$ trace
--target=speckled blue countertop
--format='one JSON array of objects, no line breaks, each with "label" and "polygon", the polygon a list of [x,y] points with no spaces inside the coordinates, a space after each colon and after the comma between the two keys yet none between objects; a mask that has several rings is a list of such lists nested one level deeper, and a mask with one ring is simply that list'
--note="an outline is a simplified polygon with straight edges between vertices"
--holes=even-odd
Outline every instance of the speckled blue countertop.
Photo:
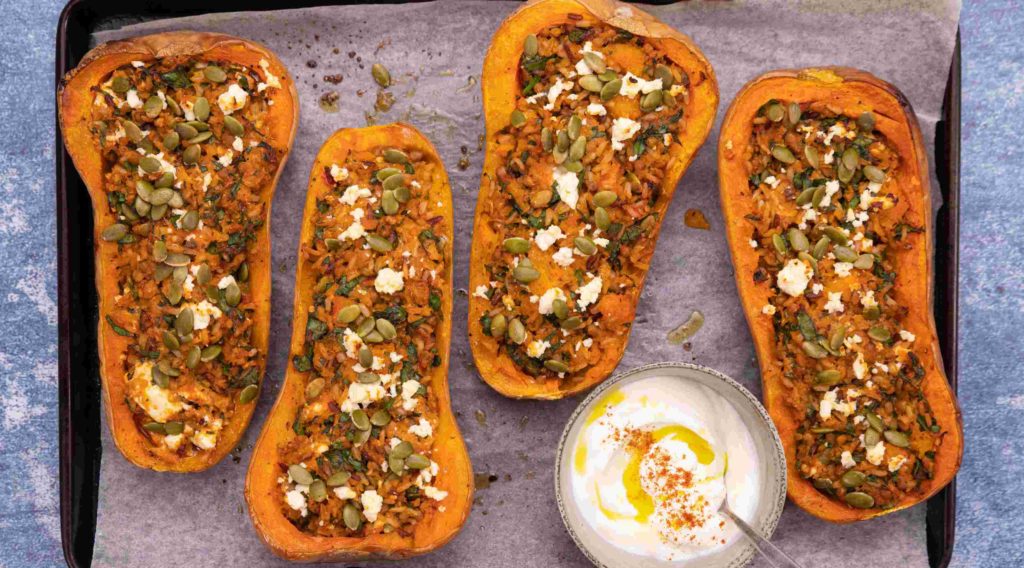
[{"label": "speckled blue countertop", "polygon": [[[1024,516],[1020,512],[1024,447],[1024,342],[1019,331],[1024,328],[1024,199],[1018,170],[1024,163],[1024,137],[1020,130],[1024,105],[1024,10],[1016,0],[966,2],[961,21],[963,58],[960,379],[959,393],[968,441],[958,483],[958,523],[953,566],[1024,566]],[[55,566],[63,564],[58,517],[57,340],[53,69],[55,27],[63,4],[58,0],[5,0],[0,22],[0,122],[5,128],[0,140],[0,307],[0,414],[0,568]]]}]

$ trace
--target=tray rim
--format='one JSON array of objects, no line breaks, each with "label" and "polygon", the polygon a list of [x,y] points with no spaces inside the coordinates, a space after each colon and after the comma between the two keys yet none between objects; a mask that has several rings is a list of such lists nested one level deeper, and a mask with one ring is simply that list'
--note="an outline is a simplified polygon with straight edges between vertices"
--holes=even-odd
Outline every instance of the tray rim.
[{"label": "tray rim", "polygon": [[[60,533],[63,556],[68,567],[75,568],[91,565],[95,532],[95,504],[91,504],[92,516],[88,558],[84,562],[77,556],[76,545],[81,503],[72,483],[77,465],[77,439],[71,404],[75,383],[72,379],[71,311],[78,309],[73,305],[71,242],[77,235],[70,234],[69,184],[81,184],[60,135],[59,118],[55,114],[55,149],[58,292],[58,376]],[[943,201],[938,213],[935,234],[935,272],[943,274],[941,290],[937,285],[934,307],[945,371],[955,393],[958,389],[959,236],[960,213],[961,77],[961,42],[958,28],[940,119],[936,125],[936,141],[933,156]],[[55,88],[84,53],[73,53],[69,40],[69,24],[83,16],[96,17],[96,13],[119,14],[126,16],[183,15],[180,0],[173,7],[162,0],[147,0],[134,11],[114,9],[100,0],[69,0],[59,16],[56,33]],[[956,507],[956,478],[948,486],[926,502],[926,545],[930,568],[946,568],[951,560],[955,541]],[[273,1],[245,2],[231,0],[214,9],[199,2],[186,2],[195,7],[183,11],[190,13],[283,9],[335,4],[329,0],[301,0],[283,3]],[[380,4],[414,2],[425,0],[374,0]],[[99,456],[94,463],[98,477]]]}]

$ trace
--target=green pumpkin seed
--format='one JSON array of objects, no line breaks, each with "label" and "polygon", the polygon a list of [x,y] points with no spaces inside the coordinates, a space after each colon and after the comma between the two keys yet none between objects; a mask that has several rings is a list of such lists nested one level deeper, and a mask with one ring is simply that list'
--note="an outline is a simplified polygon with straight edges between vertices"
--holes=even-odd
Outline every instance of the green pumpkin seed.
[{"label": "green pumpkin seed", "polygon": [[405,471],[406,467],[404,459],[393,456],[389,456],[387,459],[388,468],[396,475],[401,475]]},{"label": "green pumpkin seed", "polygon": [[180,224],[182,228],[190,231],[196,229],[198,225],[199,221],[199,213],[196,211],[188,211],[181,217]]},{"label": "green pumpkin seed", "polygon": [[776,233],[772,235],[772,240],[773,246],[779,255],[785,255],[788,251],[788,245],[784,237],[780,233]]},{"label": "green pumpkin seed", "polygon": [[350,503],[346,503],[343,509],[343,520],[346,527],[352,531],[356,531],[360,529],[362,523],[358,509]]},{"label": "green pumpkin seed", "polygon": [[379,382],[380,378],[378,374],[371,372],[365,371],[357,374],[357,381],[363,384],[373,384]]},{"label": "green pumpkin seed", "polygon": [[640,102],[640,107],[642,111],[649,112],[655,110],[663,104],[663,91],[659,90],[655,90],[643,96]]},{"label": "green pumpkin seed", "polygon": [[878,320],[881,314],[881,310],[879,306],[875,305],[867,307],[863,310],[863,317],[870,321]]},{"label": "green pumpkin seed", "polygon": [[182,154],[182,160],[185,165],[192,165],[198,163],[201,153],[201,147],[196,144],[185,149]]},{"label": "green pumpkin seed", "polygon": [[815,259],[820,260],[824,256],[827,251],[830,240],[827,236],[823,236],[815,245],[812,251],[812,255]]},{"label": "green pumpkin seed", "polygon": [[408,202],[411,198],[411,190],[406,186],[400,186],[395,189],[393,193],[396,200],[401,204]]},{"label": "green pumpkin seed", "polygon": [[526,118],[523,112],[517,109],[511,112],[510,117],[510,125],[516,128],[523,126],[526,122]]},{"label": "green pumpkin seed", "polygon": [[581,318],[577,316],[572,316],[574,317],[569,317],[560,322],[560,326],[562,329],[569,330],[574,330],[580,327],[583,323]]},{"label": "green pumpkin seed", "polygon": [[205,122],[209,119],[211,107],[209,101],[204,97],[198,97],[195,101],[193,107],[193,113],[197,121]]},{"label": "green pumpkin seed", "polygon": [[206,79],[214,83],[224,83],[227,79],[227,73],[220,67],[211,65],[206,67],[203,72]]},{"label": "green pumpkin seed", "polygon": [[618,74],[613,70],[609,69],[604,72],[597,75],[602,81],[607,82],[618,79]]},{"label": "green pumpkin seed", "polygon": [[848,488],[856,488],[866,481],[867,477],[864,473],[856,470],[849,470],[841,477],[841,481],[844,486]]},{"label": "green pumpkin seed", "polygon": [[804,148],[804,155],[806,160],[811,167],[815,169],[819,168],[820,158],[818,151],[812,146],[808,144]]},{"label": "green pumpkin seed", "polygon": [[173,191],[172,195],[170,199],[167,204],[171,207],[176,208],[180,208],[184,206],[184,200],[180,192]]},{"label": "green pumpkin seed", "polygon": [[146,99],[143,105],[143,110],[149,117],[154,118],[158,116],[163,109],[164,101],[159,96],[153,95]]},{"label": "green pumpkin seed", "polygon": [[138,216],[144,217],[149,215],[151,211],[151,205],[143,200],[138,196],[135,201],[134,206],[136,212]]},{"label": "green pumpkin seed", "polygon": [[674,75],[669,67],[663,64],[656,64],[654,71],[654,77],[661,80],[661,87],[666,91],[672,87],[675,81]]},{"label": "green pumpkin seed", "polygon": [[225,301],[229,306],[234,307],[240,303],[241,297],[241,291],[239,287],[236,283],[232,282],[224,289],[224,297]]},{"label": "green pumpkin seed", "polygon": [[230,115],[226,115],[223,120],[226,128],[232,134],[236,136],[242,136],[244,133],[244,128],[240,121]]},{"label": "green pumpkin seed", "polygon": [[603,57],[596,53],[588,51],[583,53],[582,57],[586,64],[594,73],[599,74],[604,72],[608,69]]},{"label": "green pumpkin seed", "polygon": [[871,165],[865,165],[862,170],[865,176],[869,181],[877,183],[883,183],[885,179],[885,173],[879,168],[875,166]]},{"label": "green pumpkin seed", "polygon": [[576,237],[574,240],[575,247],[586,256],[591,256],[597,252],[597,247],[592,240],[586,237]]},{"label": "green pumpkin seed", "polygon": [[828,356],[828,352],[822,346],[817,343],[809,341],[803,341],[801,345],[803,352],[810,357],[817,359],[822,359]]},{"label": "green pumpkin seed", "polygon": [[815,192],[816,188],[812,187],[802,191],[797,197],[795,202],[797,206],[802,206],[810,203],[812,199]]},{"label": "green pumpkin seed", "polygon": [[391,242],[385,238],[372,233],[366,235],[365,238],[371,249],[380,253],[385,253],[393,250],[393,246]]},{"label": "green pumpkin seed", "polygon": [[803,232],[798,228],[793,227],[787,232],[787,236],[789,243],[793,250],[800,251],[806,251],[810,246],[809,240]]},{"label": "green pumpkin seed", "polygon": [[874,326],[868,329],[868,335],[870,338],[880,342],[888,342],[891,338],[891,334],[889,330],[884,327],[878,326]]},{"label": "green pumpkin seed", "polygon": [[165,215],[168,210],[168,206],[165,204],[163,205],[153,205],[150,209],[150,218],[155,221],[162,219]]},{"label": "green pumpkin seed", "polygon": [[593,200],[594,205],[598,207],[607,207],[613,204],[617,201],[617,194],[613,191],[601,191],[594,195]]},{"label": "green pumpkin seed", "polygon": [[222,351],[222,347],[219,345],[211,345],[202,349],[200,355],[200,360],[203,362],[208,362],[212,361],[216,359],[221,355]]},{"label": "green pumpkin seed", "polygon": [[563,152],[567,152],[572,142],[569,137],[567,132],[563,130],[559,130],[556,135],[555,150]]},{"label": "green pumpkin seed", "polygon": [[161,282],[172,274],[174,268],[165,264],[160,264],[155,267],[154,272],[154,278],[157,282]]},{"label": "green pumpkin seed", "polygon": [[874,262],[874,255],[865,253],[858,256],[857,260],[853,263],[856,268],[864,270],[869,270],[873,268]]},{"label": "green pumpkin seed", "polygon": [[393,339],[397,336],[397,332],[393,324],[389,320],[382,318],[376,319],[376,329],[387,342]]},{"label": "green pumpkin seed", "polygon": [[127,225],[116,223],[105,228],[101,233],[101,239],[108,242],[115,242],[120,240],[126,236],[128,232],[128,228]]},{"label": "green pumpkin seed", "polygon": [[600,98],[604,101],[610,101],[618,94],[622,86],[622,80],[617,78],[605,84],[600,90]]},{"label": "green pumpkin seed", "polygon": [[546,127],[541,129],[541,137],[542,147],[546,152],[550,152],[554,147],[554,137],[550,129]]},{"label": "green pumpkin seed", "polygon": [[820,490],[828,490],[832,489],[832,483],[829,479],[817,478],[813,480],[814,487]]},{"label": "green pumpkin seed", "polygon": [[407,441],[402,441],[389,450],[389,457],[395,457],[403,460],[412,455],[414,449],[411,443]]},{"label": "green pumpkin seed", "polygon": [[594,212],[594,218],[596,226],[606,232],[611,225],[610,217],[605,208],[601,207],[597,207]]},{"label": "green pumpkin seed", "polygon": [[192,333],[194,329],[194,314],[191,308],[187,307],[180,310],[175,319],[175,330],[179,337],[185,337]]},{"label": "green pumpkin seed", "polygon": [[405,185],[407,180],[405,175],[400,173],[396,175],[392,175],[388,177],[382,182],[382,186],[385,191],[394,191]]},{"label": "green pumpkin seed", "polygon": [[539,44],[537,36],[534,34],[530,34],[524,39],[523,50],[523,54],[527,57],[531,57],[535,56],[538,52]]},{"label": "green pumpkin seed", "polygon": [[591,92],[602,93],[605,85],[596,75],[585,75],[579,79],[578,83],[581,88]]},{"label": "green pumpkin seed", "polygon": [[139,163],[139,167],[144,171],[148,173],[155,173],[161,170],[162,165],[159,159],[151,156],[146,156],[141,159]]},{"label": "green pumpkin seed", "polygon": [[165,135],[162,141],[163,147],[168,151],[173,151],[179,146],[180,142],[180,135],[176,132],[172,131]]},{"label": "green pumpkin seed", "polygon": [[526,330],[524,325],[517,317],[509,322],[508,329],[508,338],[514,343],[520,345],[526,340]]},{"label": "green pumpkin seed", "polygon": [[870,132],[873,131],[876,122],[874,114],[869,111],[861,114],[856,121],[859,128],[862,130]]},{"label": "green pumpkin seed", "polygon": [[809,253],[805,251],[800,251],[797,256],[801,260],[811,266],[813,271],[816,272],[818,271],[818,264],[816,259]]},{"label": "green pumpkin seed", "polygon": [[844,246],[834,246],[833,253],[840,262],[855,262],[858,258],[858,254],[848,247]]},{"label": "green pumpkin seed", "polygon": [[800,105],[795,102],[793,102],[788,105],[787,112],[787,118],[790,125],[796,125],[800,120],[802,113]]},{"label": "green pumpkin seed", "polygon": [[344,324],[350,323],[356,320],[361,313],[361,311],[358,305],[353,304],[340,309],[336,316],[337,321]]},{"label": "green pumpkin seed", "polygon": [[386,162],[396,164],[405,164],[409,163],[409,158],[405,153],[397,149],[386,149],[382,155]]},{"label": "green pumpkin seed", "polygon": [[573,173],[580,173],[583,169],[583,164],[579,161],[567,161],[561,166],[566,170]]},{"label": "green pumpkin seed", "polygon": [[569,308],[567,302],[561,299],[555,299],[552,303],[552,313],[560,320],[565,320],[568,316],[569,312]]},{"label": "green pumpkin seed", "polygon": [[340,249],[341,243],[340,239],[332,238],[325,238],[324,241],[325,245],[329,251],[336,251]]},{"label": "green pumpkin seed", "polygon": [[537,280],[540,276],[540,272],[531,266],[521,263],[513,269],[513,276],[518,282],[526,284]]},{"label": "green pumpkin seed", "polygon": [[179,267],[188,266],[191,261],[191,257],[182,253],[169,253],[164,260],[164,263],[173,267]]},{"label": "green pumpkin seed", "polygon": [[383,427],[387,425],[391,420],[391,416],[387,411],[382,409],[377,409],[370,417],[370,421],[374,426]]},{"label": "green pumpkin seed", "polygon": [[344,485],[348,482],[351,477],[350,473],[344,470],[335,471],[335,472],[325,480],[326,485],[330,487],[336,487]]},{"label": "green pumpkin seed", "polygon": [[143,140],[144,136],[142,133],[141,128],[135,123],[129,120],[122,120],[122,125],[128,138],[132,143],[137,144]]},{"label": "green pumpkin seed", "polygon": [[403,173],[398,168],[390,167],[386,167],[376,172],[375,176],[377,180],[382,182],[392,176],[397,175]]},{"label": "green pumpkin seed", "polygon": [[371,426],[368,416],[364,410],[360,409],[352,410],[351,417],[353,425],[360,430],[369,430]]},{"label": "green pumpkin seed", "polygon": [[853,176],[854,171],[848,168],[841,160],[837,168],[837,176],[840,182],[845,183],[849,183]]},{"label": "green pumpkin seed", "polygon": [[874,499],[868,494],[861,492],[852,492],[845,495],[844,499],[847,504],[853,507],[861,509],[867,509],[873,507],[875,503]]},{"label": "green pumpkin seed", "polygon": [[544,361],[544,367],[549,370],[556,373],[564,373],[569,370],[568,366],[563,362],[559,360],[553,359],[549,359]]},{"label": "green pumpkin seed", "polygon": [[126,203],[121,205],[120,210],[121,214],[129,221],[137,221],[140,217],[134,208]]},{"label": "green pumpkin seed", "polygon": [[212,278],[212,273],[208,265],[204,263],[199,266],[196,271],[196,279],[199,285],[204,285],[208,283]]},{"label": "green pumpkin seed", "polygon": [[173,280],[180,284],[184,283],[188,275],[188,267],[175,267],[172,272]]},{"label": "green pumpkin seed", "polygon": [[323,480],[318,479],[309,485],[309,497],[315,502],[321,502],[327,499],[327,489]]},{"label": "green pumpkin seed", "polygon": [[569,161],[574,162],[581,160],[585,154],[587,143],[587,138],[581,137],[575,140],[570,146],[567,157]]},{"label": "green pumpkin seed", "polygon": [[186,140],[186,144],[191,146],[199,144],[208,140],[213,136],[213,133],[209,131],[204,131],[206,132],[201,132],[196,136],[190,139]]},{"label": "green pumpkin seed", "polygon": [[169,387],[169,377],[165,374],[158,368],[154,367],[151,372],[152,380],[153,384],[161,388],[165,389]]},{"label": "green pumpkin seed", "polygon": [[854,148],[849,146],[842,155],[842,159],[843,165],[851,171],[851,172],[856,170],[859,163],[859,152]]},{"label": "green pumpkin seed", "polygon": [[839,383],[842,377],[840,372],[832,369],[824,370],[817,373],[815,379],[815,384],[821,386],[832,386]]},{"label": "green pumpkin seed", "polygon": [[179,116],[183,114],[179,104],[173,98],[169,96],[165,96],[166,102],[169,108],[174,115]]},{"label": "green pumpkin seed", "polygon": [[154,186],[147,181],[141,179],[136,181],[136,190],[138,197],[142,199],[147,202],[149,202],[154,191]]},{"label": "green pumpkin seed", "polygon": [[582,127],[582,121],[577,115],[573,115],[569,120],[567,125],[566,132],[568,139],[575,141],[579,138]]},{"label": "green pumpkin seed", "polygon": [[430,460],[423,455],[414,453],[405,459],[405,466],[411,469],[420,470],[429,468],[431,464]]},{"label": "green pumpkin seed", "polygon": [[843,344],[846,337],[847,325],[841,324],[835,328],[835,329],[830,336],[829,341],[829,346],[833,351],[837,351]]},{"label": "green pumpkin seed", "polygon": [[848,238],[845,232],[840,229],[835,227],[828,226],[823,229],[823,233],[833,242],[837,243],[839,245],[846,245],[848,242]]},{"label": "green pumpkin seed", "polygon": [[158,434],[166,434],[166,432],[164,424],[157,422],[148,422],[143,424],[143,428],[148,431]]},{"label": "green pumpkin seed", "polygon": [[174,127],[175,131],[181,139],[187,140],[195,137],[199,134],[199,130],[187,123],[179,123]]},{"label": "green pumpkin seed", "polygon": [[784,118],[785,114],[785,110],[782,105],[777,103],[773,103],[765,109],[765,115],[770,121],[775,122],[780,122]]},{"label": "green pumpkin seed", "polygon": [[371,318],[364,318],[359,321],[355,329],[356,334],[362,338],[363,338],[371,332],[375,330],[375,321]]},{"label": "green pumpkin seed", "polygon": [[826,187],[823,185],[817,187],[814,192],[812,199],[812,205],[816,208],[820,206],[823,201],[826,194]]},{"label": "green pumpkin seed", "polygon": [[121,76],[117,76],[112,79],[111,86],[112,90],[116,93],[121,94],[127,93],[131,88],[131,84],[128,78]]},{"label": "green pumpkin seed", "polygon": [[517,237],[513,237],[503,240],[503,246],[506,251],[513,254],[525,254],[529,249],[529,241],[523,238]]},{"label": "green pumpkin seed", "polygon": [[259,386],[254,384],[248,385],[241,390],[239,396],[239,402],[242,404],[247,404],[255,400],[259,393]]},{"label": "green pumpkin seed", "polygon": [[179,283],[172,281],[167,286],[164,294],[166,298],[171,305],[176,305],[181,301],[183,293],[182,287]]},{"label": "green pumpkin seed", "polygon": [[503,337],[507,329],[507,322],[506,317],[502,314],[498,314],[491,318],[489,331],[488,335],[495,337]]},{"label": "green pumpkin seed", "polygon": [[172,350],[176,350],[180,347],[180,343],[176,335],[169,331],[166,330],[162,332],[162,339],[163,343],[167,348]]},{"label": "green pumpkin seed", "polygon": [[311,473],[306,468],[299,464],[294,464],[288,467],[288,473],[294,482],[303,485],[310,485],[314,479]]},{"label": "green pumpkin seed", "polygon": [[878,415],[872,411],[868,410],[864,414],[867,421],[870,427],[880,432],[885,431],[885,427],[884,423]]},{"label": "green pumpkin seed", "polygon": [[873,428],[867,430],[864,435],[864,442],[866,447],[873,447],[879,443],[881,439],[881,433]]},{"label": "green pumpkin seed", "polygon": [[774,158],[779,161],[786,164],[791,164],[797,160],[787,146],[777,144],[772,146],[771,153]]},{"label": "green pumpkin seed", "polygon": [[567,159],[567,152],[568,151],[558,148],[556,144],[556,148],[552,152],[552,156],[555,163],[560,165],[564,163]]},{"label": "green pumpkin seed", "polygon": [[181,434],[184,429],[184,423],[179,421],[172,421],[164,424],[164,429],[167,434],[172,436]]},{"label": "green pumpkin seed", "polygon": [[384,191],[381,202],[382,210],[386,215],[393,215],[397,213],[399,209],[399,203],[393,191]]},{"label": "green pumpkin seed", "polygon": [[359,363],[363,368],[368,368],[372,367],[374,357],[371,348],[364,346],[359,349],[358,356]]},{"label": "green pumpkin seed", "polygon": [[371,75],[375,82],[382,88],[388,88],[391,84],[391,75],[386,67],[379,63],[374,63],[371,68]]}]

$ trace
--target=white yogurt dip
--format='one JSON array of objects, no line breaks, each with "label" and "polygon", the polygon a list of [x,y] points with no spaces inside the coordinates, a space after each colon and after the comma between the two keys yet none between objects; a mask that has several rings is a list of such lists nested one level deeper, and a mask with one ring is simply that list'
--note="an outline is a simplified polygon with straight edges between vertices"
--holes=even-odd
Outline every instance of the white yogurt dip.
[{"label": "white yogurt dip", "polygon": [[747,427],[729,402],[709,388],[671,377],[654,377],[629,383],[603,395],[592,408],[572,446],[571,487],[583,519],[605,540],[628,553],[668,561],[688,560],[719,550],[741,534],[718,510],[728,490],[729,507],[742,518],[750,519],[756,510],[760,480],[757,449]]}]

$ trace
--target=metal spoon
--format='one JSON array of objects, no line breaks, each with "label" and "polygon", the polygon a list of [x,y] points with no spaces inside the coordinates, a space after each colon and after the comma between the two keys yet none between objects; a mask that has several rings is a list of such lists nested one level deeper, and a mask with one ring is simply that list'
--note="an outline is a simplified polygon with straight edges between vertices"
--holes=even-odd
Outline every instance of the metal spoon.
[{"label": "metal spoon", "polygon": [[802,568],[802,566],[768,540],[763,537],[752,527],[732,511],[728,505],[728,496],[727,493],[718,511],[729,518],[747,537],[766,560],[773,566],[777,568]]}]

